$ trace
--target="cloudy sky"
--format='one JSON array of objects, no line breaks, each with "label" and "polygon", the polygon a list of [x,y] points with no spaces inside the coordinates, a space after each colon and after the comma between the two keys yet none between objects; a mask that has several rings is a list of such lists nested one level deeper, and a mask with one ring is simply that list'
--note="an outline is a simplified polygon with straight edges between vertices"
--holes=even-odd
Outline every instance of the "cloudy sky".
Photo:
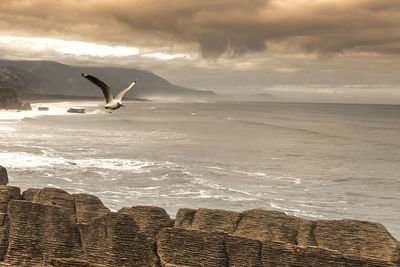
[{"label": "cloudy sky", "polygon": [[282,97],[328,101],[400,103],[400,0],[188,0],[9,0],[0,2],[0,59],[35,59],[52,60],[75,65],[101,65],[131,67],[149,70],[164,77],[174,83],[192,88],[213,90],[218,93],[245,94],[267,93]]}]

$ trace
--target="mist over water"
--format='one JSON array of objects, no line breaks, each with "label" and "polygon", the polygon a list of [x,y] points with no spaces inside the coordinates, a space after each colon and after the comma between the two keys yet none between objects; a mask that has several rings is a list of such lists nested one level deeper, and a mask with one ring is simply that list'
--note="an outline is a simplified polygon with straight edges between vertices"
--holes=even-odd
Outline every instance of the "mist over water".
[{"label": "mist over water", "polygon": [[[72,193],[87,193],[97,195],[106,206],[113,210],[136,205],[153,205],[163,207],[172,217],[181,207],[192,208],[206,207],[240,211],[255,208],[273,209],[308,219],[336,219],[349,218],[383,223],[396,238],[400,239],[400,194],[400,106],[384,105],[316,104],[243,102],[193,103],[125,102],[127,107],[109,113],[104,110],[102,102],[62,102],[35,104],[32,111],[20,112],[0,111],[0,164],[7,168],[11,185],[27,188],[57,187]],[[87,114],[67,114],[66,109],[77,106],[87,108]],[[38,105],[51,107],[48,112],[37,112]]]}]

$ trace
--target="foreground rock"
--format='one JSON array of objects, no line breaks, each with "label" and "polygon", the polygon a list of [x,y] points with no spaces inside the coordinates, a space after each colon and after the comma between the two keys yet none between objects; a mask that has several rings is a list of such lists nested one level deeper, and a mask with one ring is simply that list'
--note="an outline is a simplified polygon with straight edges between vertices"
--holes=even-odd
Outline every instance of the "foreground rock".
[{"label": "foreground rock", "polygon": [[8,178],[7,171],[4,167],[0,166],[0,185],[7,185],[8,183]]},{"label": "foreground rock", "polygon": [[162,208],[143,206],[124,208],[117,212],[113,212],[106,208],[97,197],[85,194],[70,194],[57,188],[29,189],[21,194],[19,188],[10,186],[0,185],[0,266],[168,266],[172,267],[197,266],[358,266],[400,266],[400,245],[381,224],[351,220],[325,221],[310,221],[286,215],[280,212],[257,209],[239,212],[205,209],[181,209],[173,221]]}]

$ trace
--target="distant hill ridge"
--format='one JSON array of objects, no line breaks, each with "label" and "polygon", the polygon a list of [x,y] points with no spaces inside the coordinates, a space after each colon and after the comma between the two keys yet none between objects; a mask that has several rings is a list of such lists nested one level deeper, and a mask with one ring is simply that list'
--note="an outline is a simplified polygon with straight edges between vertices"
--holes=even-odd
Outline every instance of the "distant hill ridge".
[{"label": "distant hill ridge", "polygon": [[132,90],[127,93],[125,97],[135,98],[158,97],[180,97],[197,98],[212,97],[216,94],[211,91],[203,91],[191,89],[169,83],[168,81],[148,71],[131,68],[101,67],[91,67],[71,66],[51,61],[20,61],[0,60],[0,87],[6,87],[15,89],[18,93],[37,94],[63,95],[80,96],[97,96],[102,93],[97,87],[81,77],[82,72],[89,73],[100,78],[108,83],[113,88],[113,94],[117,93],[122,89],[127,87],[133,80],[138,79],[139,81]]}]

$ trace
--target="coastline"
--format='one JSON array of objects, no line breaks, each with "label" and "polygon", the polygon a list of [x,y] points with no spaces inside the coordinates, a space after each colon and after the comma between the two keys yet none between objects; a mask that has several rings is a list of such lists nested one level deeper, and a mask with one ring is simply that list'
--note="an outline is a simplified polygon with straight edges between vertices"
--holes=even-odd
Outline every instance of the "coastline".
[{"label": "coastline", "polygon": [[[22,102],[27,103],[39,103],[44,101],[49,102],[54,102],[75,101],[99,101],[103,102],[105,100],[104,99],[101,95],[97,96],[87,96],[65,95],[57,95],[37,94],[33,94],[19,93],[19,97]],[[126,100],[135,101],[150,101],[147,99],[137,98],[133,98],[125,97]]]}]

